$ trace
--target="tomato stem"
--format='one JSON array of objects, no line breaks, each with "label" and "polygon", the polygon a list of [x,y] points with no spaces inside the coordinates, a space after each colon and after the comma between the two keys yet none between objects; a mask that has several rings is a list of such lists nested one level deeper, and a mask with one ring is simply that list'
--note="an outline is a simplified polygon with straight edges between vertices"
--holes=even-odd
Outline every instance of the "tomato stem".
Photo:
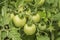
[{"label": "tomato stem", "polygon": [[19,16],[21,19],[24,18],[23,14],[20,14]]},{"label": "tomato stem", "polygon": [[0,31],[0,40],[1,40],[1,29]]},{"label": "tomato stem", "polygon": [[29,27],[30,26],[33,24],[30,22],[27,23]]},{"label": "tomato stem", "polygon": [[51,32],[51,40],[54,40],[54,34],[55,33]]}]

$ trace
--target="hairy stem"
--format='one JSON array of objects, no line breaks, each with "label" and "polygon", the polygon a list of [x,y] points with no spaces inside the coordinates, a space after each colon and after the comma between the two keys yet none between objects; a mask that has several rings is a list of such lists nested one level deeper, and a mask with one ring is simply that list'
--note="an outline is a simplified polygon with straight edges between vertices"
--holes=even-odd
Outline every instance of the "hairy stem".
[{"label": "hairy stem", "polygon": [[54,40],[54,34],[55,33],[51,32],[51,40]]}]

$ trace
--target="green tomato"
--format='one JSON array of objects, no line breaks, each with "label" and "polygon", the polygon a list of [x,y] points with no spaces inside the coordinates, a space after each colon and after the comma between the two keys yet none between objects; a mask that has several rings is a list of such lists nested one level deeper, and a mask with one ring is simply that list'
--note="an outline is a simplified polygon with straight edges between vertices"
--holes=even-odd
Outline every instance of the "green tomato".
[{"label": "green tomato", "polygon": [[33,22],[39,22],[40,20],[40,15],[38,14],[34,15],[32,17]]},{"label": "green tomato", "polygon": [[24,31],[26,35],[33,35],[36,31],[36,26],[33,24],[29,26],[27,23],[24,27]]},{"label": "green tomato", "polygon": [[46,24],[42,23],[41,22],[38,26],[40,30],[45,30],[46,28]]},{"label": "green tomato", "polygon": [[13,21],[16,27],[20,27],[21,25],[21,27],[25,25],[26,21],[26,18],[25,17],[21,19],[21,17],[20,19],[18,15],[17,15],[13,17]]}]

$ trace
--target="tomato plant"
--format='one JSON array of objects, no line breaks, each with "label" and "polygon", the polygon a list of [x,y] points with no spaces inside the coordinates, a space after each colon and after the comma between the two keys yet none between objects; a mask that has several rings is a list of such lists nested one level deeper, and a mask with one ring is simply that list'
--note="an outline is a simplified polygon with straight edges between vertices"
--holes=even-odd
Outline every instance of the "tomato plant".
[{"label": "tomato plant", "polygon": [[60,0],[0,0],[0,40],[60,40]]}]

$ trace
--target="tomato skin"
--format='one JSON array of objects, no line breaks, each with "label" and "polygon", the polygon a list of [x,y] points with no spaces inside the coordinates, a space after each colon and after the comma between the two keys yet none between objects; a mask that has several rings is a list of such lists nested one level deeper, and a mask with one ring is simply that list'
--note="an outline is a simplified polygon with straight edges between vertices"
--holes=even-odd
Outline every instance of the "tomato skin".
[{"label": "tomato skin", "polygon": [[36,31],[36,27],[33,23],[31,26],[28,26],[27,23],[24,27],[24,31],[26,35],[33,35]]},{"label": "tomato skin", "polygon": [[41,25],[43,24],[41,23],[38,25],[40,30],[45,30],[46,28],[46,24]]},{"label": "tomato skin", "polygon": [[40,20],[40,15],[38,14],[34,15],[32,17],[33,22],[39,22]]},{"label": "tomato skin", "polygon": [[21,17],[20,19],[18,15],[16,15],[15,17],[14,15],[13,21],[16,27],[18,27],[22,26],[20,27],[24,26],[26,22],[26,18],[25,17],[21,19]]}]

